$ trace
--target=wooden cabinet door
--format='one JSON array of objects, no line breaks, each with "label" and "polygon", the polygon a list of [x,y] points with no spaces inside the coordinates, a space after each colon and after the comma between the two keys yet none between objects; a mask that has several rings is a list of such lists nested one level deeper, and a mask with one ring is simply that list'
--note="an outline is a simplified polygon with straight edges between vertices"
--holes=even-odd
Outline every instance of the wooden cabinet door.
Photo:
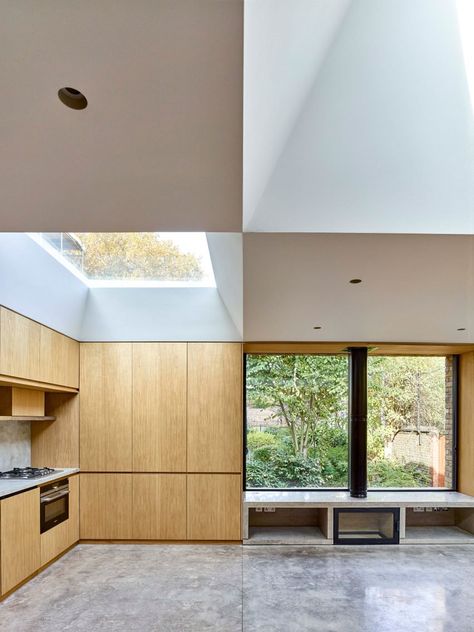
[{"label": "wooden cabinet door", "polygon": [[186,540],[186,474],[133,474],[133,539],[170,540]]},{"label": "wooden cabinet door", "polygon": [[68,520],[61,523],[50,529],[41,535],[41,565],[48,563],[78,541],[79,537],[79,475],[69,477],[69,516]]},{"label": "wooden cabinet door", "polygon": [[242,461],[242,349],[239,343],[189,343],[188,348],[188,472],[229,472],[240,473]]},{"label": "wooden cabinet door", "polygon": [[78,388],[79,384],[79,343],[76,341],[46,327],[41,326],[40,351],[41,380],[45,382],[74,388]]},{"label": "wooden cabinet door", "polygon": [[241,476],[233,474],[189,474],[187,480],[187,540],[227,540],[232,541],[241,539],[241,507],[242,497]]},{"label": "wooden cabinet door", "polygon": [[40,512],[39,489],[38,488],[1,500],[0,505],[0,535],[1,591],[3,595],[32,574],[40,567]]},{"label": "wooden cabinet door", "polygon": [[25,379],[41,381],[40,360],[40,347],[41,325],[1,306],[0,311],[0,374]]},{"label": "wooden cabinet door", "polygon": [[81,346],[80,365],[80,465],[82,471],[131,471],[132,467],[132,345],[128,343],[85,343]]},{"label": "wooden cabinet door", "polygon": [[132,474],[88,474],[80,473],[80,539],[110,539],[115,540],[130,539],[132,535]]},{"label": "wooden cabinet door", "polygon": [[187,347],[186,343],[135,343],[133,347],[133,470],[137,472],[186,472],[186,377]]}]

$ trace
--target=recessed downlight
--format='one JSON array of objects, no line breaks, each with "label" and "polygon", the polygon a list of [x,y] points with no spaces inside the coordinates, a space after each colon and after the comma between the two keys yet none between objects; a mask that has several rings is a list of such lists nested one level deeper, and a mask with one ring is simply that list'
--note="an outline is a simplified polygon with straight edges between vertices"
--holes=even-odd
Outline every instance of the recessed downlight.
[{"label": "recessed downlight", "polygon": [[58,92],[58,96],[61,102],[68,107],[73,109],[80,110],[85,109],[88,104],[86,97],[78,90],[74,88],[70,87],[62,87]]},{"label": "recessed downlight", "polygon": [[361,279],[355,278],[353,279],[351,279],[350,282],[352,284],[359,284],[363,281]]},{"label": "recessed downlight", "polygon": [[320,326],[314,326],[313,329],[315,330],[319,330],[323,328]]},{"label": "recessed downlight", "polygon": [[467,329],[464,327],[460,327],[462,328],[458,328],[457,331],[464,331]]}]

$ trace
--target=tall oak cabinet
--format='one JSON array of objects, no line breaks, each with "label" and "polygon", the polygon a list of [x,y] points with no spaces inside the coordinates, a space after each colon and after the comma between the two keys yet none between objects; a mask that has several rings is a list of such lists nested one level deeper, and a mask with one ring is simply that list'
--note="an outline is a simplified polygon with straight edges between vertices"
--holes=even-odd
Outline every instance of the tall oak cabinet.
[{"label": "tall oak cabinet", "polygon": [[240,524],[242,453],[242,351],[240,343],[85,343],[81,345],[80,426],[81,505],[80,534],[82,539],[191,540],[237,540],[241,539]]}]

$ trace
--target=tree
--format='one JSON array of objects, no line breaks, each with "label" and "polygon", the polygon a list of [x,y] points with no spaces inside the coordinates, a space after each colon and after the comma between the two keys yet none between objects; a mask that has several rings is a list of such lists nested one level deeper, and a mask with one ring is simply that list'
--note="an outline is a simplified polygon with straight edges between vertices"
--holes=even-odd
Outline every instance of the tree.
[{"label": "tree", "polygon": [[445,422],[445,358],[420,356],[400,357],[374,356],[369,359],[368,372],[369,435],[378,433],[383,438],[385,443],[390,442],[398,432],[409,429],[418,432],[423,428],[443,431]]},{"label": "tree", "polygon": [[329,428],[345,428],[347,424],[347,359],[342,356],[294,355],[256,355],[248,356],[247,369],[247,395],[253,406],[264,408],[272,408],[276,410],[274,417],[282,418],[289,430],[294,453],[307,457],[309,448],[323,445],[323,438]]},{"label": "tree", "polygon": [[83,249],[83,271],[90,279],[141,279],[164,280],[200,280],[203,275],[200,260],[192,254],[182,252],[171,240],[161,239],[157,233],[76,233],[75,235],[81,242]]}]

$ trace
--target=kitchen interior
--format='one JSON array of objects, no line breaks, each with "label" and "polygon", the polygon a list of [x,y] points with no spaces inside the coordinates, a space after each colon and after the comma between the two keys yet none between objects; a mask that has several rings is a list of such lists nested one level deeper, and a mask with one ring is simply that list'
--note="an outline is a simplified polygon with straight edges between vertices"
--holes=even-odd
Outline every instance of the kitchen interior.
[{"label": "kitchen interior", "polygon": [[[473,14],[465,0],[291,0],[170,0],[65,4],[17,0],[0,8],[1,85],[0,202],[0,632],[261,631],[471,631],[474,611],[470,582],[474,550],[474,295],[472,46]],[[418,367],[391,396],[385,373],[375,394],[372,368],[398,362]],[[300,406],[309,383],[322,381],[320,409],[310,395],[309,414]],[[437,359],[439,381],[425,389],[421,367]],[[410,388],[418,394],[416,415],[407,409]],[[376,397],[382,423],[374,425]]]}]

